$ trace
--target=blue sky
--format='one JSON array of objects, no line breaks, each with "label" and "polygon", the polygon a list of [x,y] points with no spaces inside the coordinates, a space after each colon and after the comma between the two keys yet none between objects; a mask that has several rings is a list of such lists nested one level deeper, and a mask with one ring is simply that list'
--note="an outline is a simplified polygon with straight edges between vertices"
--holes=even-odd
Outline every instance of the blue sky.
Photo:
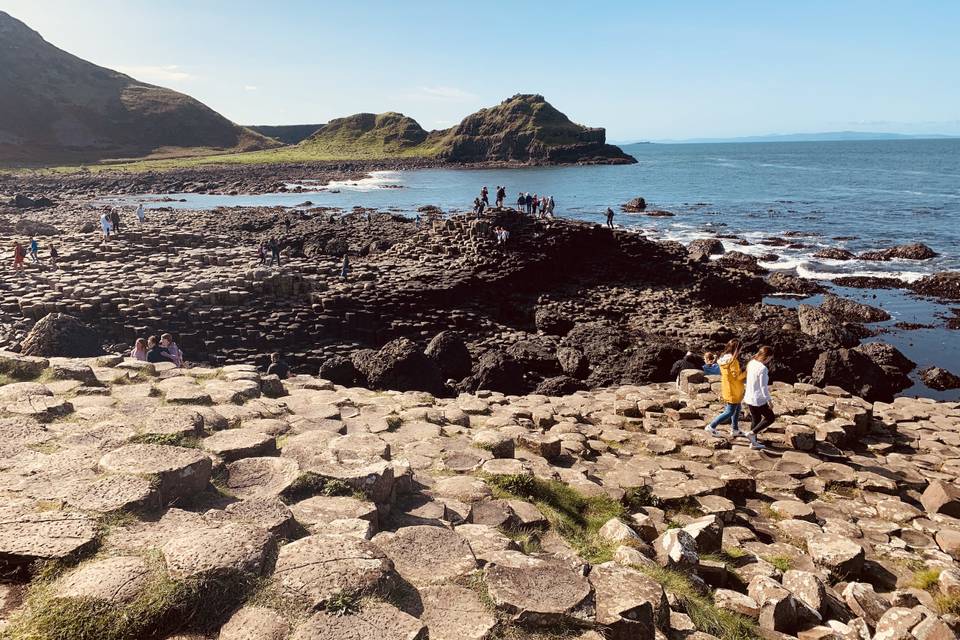
[{"label": "blue sky", "polygon": [[517,92],[539,92],[577,122],[606,128],[612,141],[846,130],[960,134],[960,37],[960,2],[920,0],[898,2],[846,0],[789,2],[594,0],[590,2],[491,1],[473,2],[399,0],[338,2],[211,0],[0,0],[0,8],[27,23],[53,44],[86,59],[192,95],[242,124],[286,124],[319,122],[361,111],[400,111],[417,119],[426,128],[444,128],[482,106],[492,105]]}]

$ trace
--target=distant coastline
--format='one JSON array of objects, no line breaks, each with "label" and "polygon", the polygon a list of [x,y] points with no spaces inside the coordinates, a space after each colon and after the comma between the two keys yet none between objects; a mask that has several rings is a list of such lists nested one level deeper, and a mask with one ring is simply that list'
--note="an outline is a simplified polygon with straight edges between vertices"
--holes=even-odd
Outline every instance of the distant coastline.
[{"label": "distant coastline", "polygon": [[722,138],[713,138],[662,139],[654,140],[618,141],[610,142],[621,146],[637,144],[699,144],[722,143],[777,142],[817,142],[840,141],[881,141],[906,140],[960,139],[960,135],[938,134],[911,134],[876,132],[837,131],[832,132],[777,134]]}]

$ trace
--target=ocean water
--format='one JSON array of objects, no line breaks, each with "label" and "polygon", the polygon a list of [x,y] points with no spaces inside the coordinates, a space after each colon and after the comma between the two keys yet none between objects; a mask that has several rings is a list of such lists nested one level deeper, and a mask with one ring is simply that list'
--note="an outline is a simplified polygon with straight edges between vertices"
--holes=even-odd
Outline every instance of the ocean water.
[{"label": "ocean water", "polygon": [[[301,184],[305,192],[238,196],[191,194],[159,194],[186,200],[172,203],[150,202],[146,205],[203,210],[219,206],[283,205],[296,206],[308,200],[317,205],[347,208],[360,206],[411,212],[421,205],[437,205],[448,211],[469,209],[481,186],[507,186],[508,202],[515,202],[519,191],[552,195],[557,203],[556,215],[601,223],[607,206],[617,211],[615,224],[638,229],[653,237],[685,241],[721,234],[733,234],[752,243],[746,247],[724,239],[727,248],[755,254],[777,253],[779,260],[763,263],[767,268],[796,271],[802,276],[828,280],[841,275],[887,275],[911,281],[935,270],[960,269],[960,139],[877,141],[698,144],[636,144],[623,147],[639,160],[636,165],[606,166],[536,167],[512,169],[433,169],[398,172],[376,172],[363,181],[334,183],[320,189],[309,181]],[[823,247],[843,247],[855,253],[908,242],[924,242],[942,255],[934,260],[881,262],[820,260],[811,255]],[[661,218],[619,212],[618,205],[638,195],[647,199],[648,207],[672,211],[675,217]],[[788,235],[790,240],[807,246],[791,249],[760,244],[761,240]]]},{"label": "ocean water", "polygon": [[[315,206],[370,207],[413,215],[419,205],[436,205],[447,211],[469,210],[481,187],[507,186],[508,203],[515,202],[519,191],[554,196],[558,216],[602,223],[608,205],[616,211],[615,223],[658,239],[690,240],[728,233],[751,244],[724,239],[725,248],[758,255],[774,253],[779,259],[760,263],[768,269],[792,271],[804,277],[829,281],[842,275],[872,275],[894,277],[910,282],[935,271],[960,269],[960,139],[878,141],[697,144],[638,144],[623,147],[639,160],[636,165],[608,166],[535,167],[510,169],[433,169],[397,172],[375,172],[362,181],[333,183],[324,187],[307,181],[300,185],[305,192],[238,196],[191,194],[156,194],[184,200],[180,202],[151,201],[151,197],[118,199],[127,205],[144,198],[148,207],[207,209],[222,206],[298,206],[308,200]],[[960,374],[960,340],[957,332],[946,329],[945,320],[959,304],[945,305],[900,291],[850,290],[837,292],[885,308],[894,316],[876,339],[892,343],[921,366],[938,365]],[[819,260],[812,255],[824,247],[842,247],[856,253],[908,242],[924,242],[941,255],[931,260],[878,262]],[[618,205],[638,196],[645,197],[649,208],[673,211],[673,218],[620,213]],[[915,386],[904,393],[960,400],[960,390],[938,392],[925,388],[914,371]],[[762,243],[772,237],[804,245],[791,248]],[[897,329],[897,321],[933,325],[919,330]]]}]

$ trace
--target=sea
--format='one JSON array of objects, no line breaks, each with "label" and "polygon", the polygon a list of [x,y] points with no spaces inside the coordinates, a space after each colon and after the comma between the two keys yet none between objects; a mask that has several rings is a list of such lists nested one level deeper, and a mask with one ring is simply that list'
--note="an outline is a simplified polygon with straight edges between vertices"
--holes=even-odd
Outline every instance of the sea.
[{"label": "sea", "polygon": [[[222,206],[323,206],[350,209],[356,205],[415,216],[419,206],[434,205],[451,212],[469,210],[484,184],[492,195],[499,184],[507,187],[507,203],[516,202],[519,191],[553,196],[558,216],[600,223],[608,206],[616,211],[615,224],[655,238],[685,242],[723,234],[749,241],[748,246],[723,238],[724,248],[756,255],[777,254],[778,260],[761,262],[764,267],[823,281],[849,275],[894,277],[909,283],[935,271],[960,270],[960,139],[682,144],[634,144],[621,147],[639,161],[634,165],[539,167],[500,169],[432,169],[372,172],[366,179],[323,184],[306,180],[288,187],[300,186],[303,191],[256,195],[157,194],[141,197],[147,208],[210,209]],[[888,309],[895,319],[872,327],[883,332],[874,339],[890,342],[922,366],[938,365],[960,374],[960,333],[946,329],[945,319],[953,314],[952,307],[896,290],[867,290],[836,288],[837,293]],[[813,254],[826,247],[840,247],[856,253],[912,242],[926,243],[940,255],[928,261],[843,261],[815,258]],[[621,212],[618,205],[643,196],[649,209],[670,211],[674,216],[656,217]],[[940,392],[926,388],[913,373],[917,384],[903,394],[960,400],[960,390]],[[893,325],[901,321],[928,326],[921,329],[899,329]],[[785,239],[800,245],[793,248],[770,245],[770,240]],[[794,304],[798,301],[771,299],[775,303]]]}]

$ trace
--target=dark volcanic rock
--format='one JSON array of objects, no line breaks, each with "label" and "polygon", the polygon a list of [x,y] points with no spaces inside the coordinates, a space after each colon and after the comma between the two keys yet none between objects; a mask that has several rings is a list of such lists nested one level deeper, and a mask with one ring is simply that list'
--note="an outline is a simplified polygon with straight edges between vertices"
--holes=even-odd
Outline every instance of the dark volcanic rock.
[{"label": "dark volcanic rock", "polygon": [[534,316],[534,320],[536,328],[546,334],[552,335],[563,336],[574,326],[574,322],[563,315],[561,310],[557,307],[553,306],[540,306],[535,311]]},{"label": "dark volcanic rock", "polygon": [[810,305],[802,304],[797,308],[800,330],[809,336],[823,340],[827,346],[853,347],[859,342],[858,337],[860,331],[854,331],[844,323],[822,310]]},{"label": "dark volcanic rock", "polygon": [[377,389],[389,389],[402,391],[415,390],[427,391],[439,395],[443,389],[443,379],[437,363],[422,353],[415,343],[406,338],[398,338],[384,345],[371,360],[365,372],[367,380],[371,387]]},{"label": "dark volcanic rock", "polygon": [[633,213],[638,212],[645,212],[647,204],[643,197],[637,197],[621,205],[621,209],[625,212],[629,212]]},{"label": "dark volcanic rock", "polygon": [[372,349],[362,349],[351,353],[351,360],[357,373],[357,382],[365,386],[369,384],[368,379],[369,375],[372,370],[377,357],[377,351]]},{"label": "dark volcanic rock", "polygon": [[556,396],[571,395],[577,391],[586,390],[587,386],[584,382],[570,377],[561,375],[545,379],[536,388],[534,393],[550,396]]},{"label": "dark volcanic rock", "polygon": [[336,384],[344,386],[353,386],[357,382],[358,373],[356,368],[351,360],[343,356],[336,355],[327,359],[320,367],[319,372],[319,376]]},{"label": "dark volcanic rock", "polygon": [[913,384],[909,377],[909,373],[916,367],[916,363],[912,361],[892,345],[880,342],[874,342],[858,346],[854,350],[867,356],[886,373],[888,386],[898,392],[909,387]]},{"label": "dark volcanic rock", "polygon": [[872,276],[843,276],[834,279],[832,282],[836,285],[845,287],[867,289],[898,289],[906,287],[906,284],[901,280],[897,278]]},{"label": "dark volcanic rock", "polygon": [[66,314],[52,313],[39,320],[27,335],[22,344],[23,355],[50,357],[57,356],[64,357],[93,357],[103,353],[97,332],[74,317]]},{"label": "dark volcanic rock", "polygon": [[890,402],[896,392],[900,391],[903,387],[898,387],[899,380],[893,378],[866,354],[854,349],[834,349],[822,353],[814,365],[811,376],[811,383],[818,386],[836,385],[854,394],[871,401]]},{"label": "dark volcanic rock", "polygon": [[442,375],[446,379],[461,380],[471,374],[472,360],[468,349],[460,335],[452,331],[443,331],[435,336],[430,342],[425,350],[425,355],[436,363]]},{"label": "dark volcanic rock", "polygon": [[748,255],[738,251],[732,251],[727,253],[717,260],[716,263],[728,268],[745,271],[750,273],[759,274],[767,273],[767,270],[760,266],[756,257]]},{"label": "dark volcanic rock", "polygon": [[691,259],[697,261],[706,261],[710,255],[719,255],[724,253],[724,248],[722,242],[718,239],[713,238],[709,239],[700,239],[690,242],[687,248],[688,253]]},{"label": "dark volcanic rock", "polygon": [[807,296],[813,295],[827,291],[826,287],[816,281],[803,278],[787,273],[780,271],[776,271],[770,275],[767,279],[768,284],[774,289],[776,293],[789,294],[793,294]]},{"label": "dark volcanic rock", "polygon": [[911,288],[919,294],[951,300],[960,300],[960,272],[942,272],[926,276],[912,284]]},{"label": "dark volcanic rock", "polygon": [[935,257],[939,254],[926,245],[921,243],[914,243],[905,245],[899,245],[885,249],[862,253],[859,258],[863,260],[886,261],[897,259],[924,260]]},{"label": "dark volcanic rock", "polygon": [[848,250],[836,247],[832,247],[828,248],[822,249],[813,254],[813,258],[840,260],[845,261],[854,259],[857,256]]},{"label": "dark volcanic rock", "polygon": [[581,378],[587,375],[589,367],[587,360],[579,350],[571,347],[561,347],[557,349],[557,358],[563,372],[570,376]]},{"label": "dark volcanic rock", "polygon": [[941,391],[960,388],[960,377],[943,368],[937,367],[928,367],[920,372],[921,380],[930,388]]},{"label": "dark volcanic rock", "polygon": [[599,364],[607,360],[620,356],[622,352],[632,346],[635,341],[626,330],[610,324],[598,321],[599,322],[581,323],[577,324],[565,337],[564,344],[578,350],[591,365]]},{"label": "dark volcanic rock", "polygon": [[650,384],[648,383],[671,381],[670,370],[674,362],[685,356],[685,351],[673,345],[658,343],[640,345],[630,356],[626,369],[626,377],[632,384]]},{"label": "dark volcanic rock", "polygon": [[43,196],[36,198],[32,198],[23,194],[16,194],[9,204],[16,208],[37,208],[53,206],[53,201],[48,198]]},{"label": "dark volcanic rock", "polygon": [[14,223],[13,228],[16,233],[28,236],[52,236],[60,234],[60,230],[54,225],[40,221],[21,218]]},{"label": "dark volcanic rock", "polygon": [[869,323],[889,320],[891,316],[887,311],[851,300],[833,295],[826,295],[820,307],[824,311],[839,320],[846,322],[864,322]]},{"label": "dark volcanic rock", "polygon": [[534,372],[545,377],[551,377],[560,374],[560,366],[552,346],[537,339],[530,339],[517,342],[507,348],[507,354],[522,365],[525,371]]},{"label": "dark volcanic rock", "polygon": [[523,367],[509,355],[501,351],[494,350],[486,353],[481,357],[475,373],[465,381],[464,385],[467,390],[472,391],[484,390],[495,391],[510,395],[516,395],[523,394],[526,390]]}]

